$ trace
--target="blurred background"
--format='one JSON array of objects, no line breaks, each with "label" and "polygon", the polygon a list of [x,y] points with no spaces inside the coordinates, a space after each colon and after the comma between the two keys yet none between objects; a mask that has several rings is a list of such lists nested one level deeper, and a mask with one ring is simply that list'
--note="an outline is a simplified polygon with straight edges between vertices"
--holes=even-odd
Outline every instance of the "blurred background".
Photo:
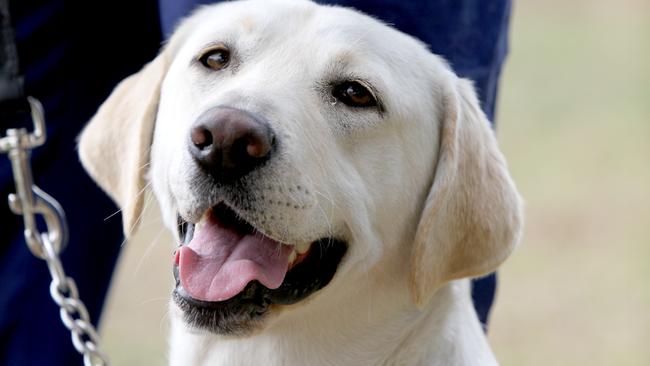
[{"label": "blurred background", "polygon": [[[490,324],[489,338],[501,365],[647,365],[650,359],[650,197],[650,0],[517,0],[514,5],[511,32],[511,51],[501,83],[497,121],[499,140],[519,188],[526,200],[526,230],[521,245],[501,269],[498,294]],[[125,246],[101,327],[106,349],[115,365],[165,365],[168,327],[167,305],[172,283],[171,271],[173,240],[162,228],[151,199],[145,220],[137,238]]]}]

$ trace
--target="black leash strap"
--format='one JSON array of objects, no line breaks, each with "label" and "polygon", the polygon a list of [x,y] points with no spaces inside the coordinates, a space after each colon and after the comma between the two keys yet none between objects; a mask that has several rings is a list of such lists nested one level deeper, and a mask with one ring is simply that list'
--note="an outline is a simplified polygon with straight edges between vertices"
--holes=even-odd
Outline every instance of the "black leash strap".
[{"label": "black leash strap", "polygon": [[20,64],[18,61],[18,49],[16,45],[16,39],[9,12],[9,0],[0,0],[0,127],[7,128],[11,127],[22,126],[23,120],[29,120],[30,106],[25,95],[25,79],[20,72]]},{"label": "black leash strap", "polygon": [[11,18],[9,12],[9,0],[0,0],[0,103],[0,113],[4,115],[29,110],[29,106],[24,94],[24,78],[20,72],[19,62],[15,38],[15,34],[11,22]]}]

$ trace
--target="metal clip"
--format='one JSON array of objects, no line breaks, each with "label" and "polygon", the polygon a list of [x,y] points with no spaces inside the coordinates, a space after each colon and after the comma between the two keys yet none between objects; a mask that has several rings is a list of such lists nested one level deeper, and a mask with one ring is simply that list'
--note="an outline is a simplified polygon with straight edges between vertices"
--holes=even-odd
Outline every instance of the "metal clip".
[{"label": "metal clip", "polygon": [[[87,310],[84,304],[79,298],[76,284],[72,278],[66,276],[59,254],[67,243],[68,237],[67,223],[63,209],[56,200],[33,184],[33,179],[29,160],[31,149],[41,145],[45,142],[45,126],[42,106],[36,98],[28,97],[35,130],[30,133],[25,129],[9,129],[5,137],[0,137],[0,153],[9,153],[17,194],[9,194],[9,206],[14,213],[23,216],[25,229],[24,234],[27,245],[32,254],[46,261],[52,280],[50,288],[51,297],[60,308],[60,316],[65,327],[71,332],[73,345],[78,352],[83,355],[84,366],[108,365],[108,359],[99,349],[97,332],[92,324]],[[42,215],[47,227],[47,232],[39,232],[36,221],[36,215]]]},{"label": "metal clip", "polygon": [[37,226],[36,215],[43,215],[47,228],[46,234],[58,254],[67,242],[67,226],[64,212],[60,205],[50,196],[33,184],[32,172],[29,164],[30,150],[43,144],[46,138],[44,117],[42,105],[37,99],[28,96],[34,128],[30,134],[25,128],[7,130],[5,137],[0,138],[0,152],[8,154],[11,162],[16,190],[16,194],[9,194],[9,206],[14,213],[23,216],[24,226],[24,234],[28,248],[37,258],[46,259],[40,232]]}]

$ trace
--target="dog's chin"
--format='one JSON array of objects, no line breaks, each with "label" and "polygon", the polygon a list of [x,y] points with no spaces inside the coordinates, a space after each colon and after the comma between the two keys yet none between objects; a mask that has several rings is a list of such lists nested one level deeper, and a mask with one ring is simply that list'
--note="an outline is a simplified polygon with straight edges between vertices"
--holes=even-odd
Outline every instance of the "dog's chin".
[{"label": "dog's chin", "polygon": [[[182,312],[185,323],[192,329],[201,330],[223,335],[244,337],[262,329],[271,315],[280,311],[284,305],[292,305],[303,301],[316,292],[328,285],[334,276],[347,250],[347,244],[342,240],[326,237],[313,242],[304,253],[292,254],[284,278],[278,287],[269,288],[257,280],[251,280],[237,293],[224,300],[200,299],[191,295],[191,291],[184,288],[180,272],[178,259],[173,267],[176,284],[172,297],[175,303]],[[213,208],[209,214],[217,217],[220,225],[227,226],[229,231],[260,234],[250,223],[243,221],[231,208],[222,205]],[[193,234],[193,225],[179,219],[181,237],[185,237],[184,242],[188,244]]]}]

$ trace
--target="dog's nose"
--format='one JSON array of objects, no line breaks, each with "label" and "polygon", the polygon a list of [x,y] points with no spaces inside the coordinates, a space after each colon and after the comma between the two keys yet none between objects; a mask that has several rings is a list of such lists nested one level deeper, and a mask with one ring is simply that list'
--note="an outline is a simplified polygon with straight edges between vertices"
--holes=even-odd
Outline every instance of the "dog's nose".
[{"label": "dog's nose", "polygon": [[219,180],[228,180],[240,178],[253,170],[269,159],[275,143],[274,135],[268,125],[250,113],[237,109],[225,107],[215,107],[203,113],[197,120],[190,130],[189,149],[196,162],[214,177]]}]

